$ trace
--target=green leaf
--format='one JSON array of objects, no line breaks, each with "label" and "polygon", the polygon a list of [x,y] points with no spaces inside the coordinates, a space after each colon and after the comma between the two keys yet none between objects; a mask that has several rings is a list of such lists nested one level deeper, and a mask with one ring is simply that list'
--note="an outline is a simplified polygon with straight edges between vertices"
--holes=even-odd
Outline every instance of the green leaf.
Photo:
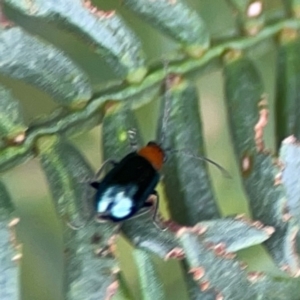
[{"label": "green leaf", "polygon": [[265,243],[271,254],[280,267],[294,275],[298,273],[299,269],[299,263],[298,258],[293,251],[294,246],[292,237],[296,228],[287,218],[285,207],[287,199],[285,192],[282,185],[276,183],[276,179],[280,170],[279,166],[273,160],[272,156],[264,149],[263,137],[263,129],[266,124],[267,118],[267,112],[265,100],[262,100],[263,87],[261,79],[253,64],[247,59],[233,53],[229,53],[226,57],[227,61],[224,67],[225,90],[230,127],[233,145],[236,153],[236,158],[239,164],[243,185],[252,210],[253,218],[262,221],[263,223],[274,227],[276,231]]},{"label": "green leaf", "polygon": [[82,70],[60,51],[55,48],[28,34],[20,28],[14,26],[13,28],[0,30],[0,57],[5,58],[1,60],[0,70],[0,74],[12,78],[21,80],[38,88],[50,94],[57,103],[64,105],[79,106],[86,102],[91,96],[91,87],[85,74]]},{"label": "green leaf", "polygon": [[3,137],[9,141],[13,142],[18,143],[20,138],[22,142],[23,140],[24,134],[26,127],[23,122],[23,119],[20,112],[20,107],[18,101],[14,99],[10,92],[0,85],[0,137]]},{"label": "green leaf", "polygon": [[[165,137],[163,143],[164,149],[179,150],[183,152],[167,153],[168,159],[163,168],[163,180],[169,203],[169,208],[173,220],[181,224],[188,225],[193,225],[202,220],[207,220],[219,217],[219,213],[212,190],[212,188],[207,168],[207,163],[193,158],[190,154],[203,156],[204,152],[201,121],[199,116],[198,99],[198,95],[195,87],[188,82],[175,77],[167,88],[165,99],[161,111],[165,111],[164,106],[168,105],[169,115],[165,129]],[[164,117],[162,113],[160,122],[162,125]],[[157,135],[162,137],[162,131]],[[160,130],[164,126],[160,125]]]},{"label": "green leaf", "polygon": [[293,137],[289,137],[283,141],[280,151],[280,158],[284,165],[280,179],[283,183],[285,187],[287,193],[288,199],[288,208],[289,214],[293,216],[300,227],[300,165],[300,149],[299,145]]},{"label": "green leaf", "polygon": [[[90,191],[87,181],[92,179],[93,173],[90,167],[82,156],[75,147],[62,140],[55,136],[41,137],[37,142],[37,147],[41,164],[47,177],[56,206],[57,212],[62,218],[64,225],[64,251],[66,255],[66,269],[65,290],[66,298],[71,300],[88,299],[106,299],[107,295],[115,292],[115,278],[113,269],[116,265],[112,248],[114,248],[114,240],[112,236],[115,231],[115,225],[98,224],[93,218],[94,210],[91,197],[95,195]],[[101,294],[103,298],[99,298]]]},{"label": "green leaf", "polygon": [[16,9],[22,14],[32,18],[40,19],[46,22],[54,22],[69,31],[78,38],[82,39],[93,46],[95,52],[101,55],[120,75],[125,75],[130,82],[138,82],[142,80],[146,73],[143,56],[140,43],[133,32],[129,29],[122,19],[113,11],[104,12],[91,5],[90,1],[72,0],[34,0],[29,2],[26,0],[4,0],[5,4],[14,9]]},{"label": "green leaf", "polygon": [[37,148],[40,161],[43,169],[47,177],[48,182],[57,211],[64,221],[75,227],[79,227],[83,225],[87,222],[93,211],[92,205],[90,201],[90,190],[87,183],[93,176],[93,172],[82,156],[75,147],[62,140],[55,136],[47,136],[40,138],[37,142]]},{"label": "green leaf", "polygon": [[277,67],[276,99],[276,131],[277,145],[279,147],[283,139],[284,139],[293,133],[299,141],[300,139],[300,126],[299,122],[300,116],[300,96],[300,60],[299,56],[300,46],[300,40],[297,36],[297,32],[292,29],[287,29],[281,33],[281,43],[278,48]]},{"label": "green leaf", "polygon": [[140,283],[142,291],[143,300],[154,300],[152,299],[162,300],[166,299],[164,294],[163,285],[161,280],[158,276],[151,258],[150,254],[143,250],[134,250],[133,255],[138,268]]},{"label": "green leaf", "polygon": [[200,236],[190,230],[182,230],[179,234],[179,239],[185,251],[187,264],[189,269],[189,273],[192,274],[193,278],[198,285],[199,292],[191,299],[212,299],[214,292],[215,299],[246,300],[262,299],[267,300],[298,300],[300,288],[299,279],[273,278],[261,273],[247,273],[238,262],[224,253],[220,253],[214,248],[210,248],[205,245]]},{"label": "green leaf", "polygon": [[0,299],[10,300],[14,300],[19,298],[20,294],[19,285],[19,270],[17,262],[20,258],[21,254],[17,254],[17,252],[14,246],[16,247],[15,226],[18,223],[19,219],[12,220],[13,216],[14,208],[7,190],[4,184],[0,181]]},{"label": "green leaf", "polygon": [[227,219],[220,219],[209,221],[205,221],[198,224],[199,228],[203,228],[205,231],[202,236],[203,242],[210,244],[221,244],[230,252],[235,252],[239,250],[244,249],[251,246],[259,244],[267,240],[274,231],[273,227],[265,227],[259,222],[252,222],[242,217],[238,219],[225,218]]},{"label": "green leaf", "polygon": [[160,30],[166,33],[179,42],[183,44],[186,50],[191,56],[198,57],[202,55],[205,50],[209,47],[209,33],[205,23],[197,13],[191,9],[182,1],[177,0],[175,1],[164,0],[158,1],[147,1],[147,2],[136,0],[128,0],[123,3],[133,11],[136,12],[140,17],[149,22]]},{"label": "green leaf", "polygon": [[163,259],[176,258],[180,258],[181,250],[175,237],[174,234],[168,231],[163,231],[154,225],[152,219],[152,212],[148,212],[150,213],[144,215],[127,220],[123,224],[121,230],[131,243],[137,248],[151,252],[157,255]]},{"label": "green leaf", "polygon": [[97,300],[103,300],[110,299],[117,289],[116,272],[117,265],[114,254],[115,242],[115,238],[111,236],[114,230],[114,225],[102,224],[97,224],[94,220],[82,228],[75,232],[68,228],[65,228],[64,235],[64,244],[65,246],[67,277],[65,289],[65,298],[68,300],[80,300],[84,299]]}]

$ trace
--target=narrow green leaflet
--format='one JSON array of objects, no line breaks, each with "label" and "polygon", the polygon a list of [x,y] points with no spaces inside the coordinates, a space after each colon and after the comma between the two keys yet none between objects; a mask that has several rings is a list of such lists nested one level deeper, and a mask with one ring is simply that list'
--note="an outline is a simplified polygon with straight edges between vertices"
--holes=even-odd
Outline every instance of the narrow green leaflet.
[{"label": "narrow green leaflet", "polygon": [[55,203],[58,215],[62,217],[63,221],[70,225],[72,227],[82,227],[89,219],[93,210],[90,200],[91,191],[88,186],[88,182],[93,176],[93,172],[82,156],[75,147],[55,136],[47,136],[40,138],[37,142],[38,155],[43,169],[46,175],[53,199]]},{"label": "narrow green leaflet", "polygon": [[58,213],[62,219],[64,226],[64,233],[63,237],[66,268],[65,283],[65,291],[66,299],[70,300],[91,299],[91,300],[106,299],[107,295],[115,293],[116,282],[114,271],[116,264],[113,251],[114,245],[113,233],[115,229],[115,225],[97,224],[93,217],[94,210],[91,198],[95,195],[89,187],[88,183],[93,177],[93,172],[83,157],[74,146],[55,136],[47,136],[39,139],[37,143],[38,155],[43,169],[46,175],[56,207]]},{"label": "narrow green leaflet", "polygon": [[[169,231],[163,231],[155,226],[152,220],[152,216],[153,212],[151,210],[149,213],[141,216],[130,219],[124,222],[121,229],[126,238],[137,248],[151,252],[157,255],[163,259],[176,258],[181,258],[182,252],[174,235],[174,234]],[[165,226],[162,222],[161,227]]]},{"label": "narrow green leaflet", "polygon": [[[163,124],[165,118],[165,126],[159,126],[158,142],[163,138],[163,147],[172,149],[167,154],[168,158],[163,169],[165,190],[170,203],[169,208],[173,220],[181,224],[188,225],[193,225],[200,221],[219,217],[219,213],[212,190],[210,179],[208,174],[206,162],[197,159],[192,156],[199,155],[204,155],[204,150],[202,136],[202,128],[199,113],[197,92],[195,87],[186,81],[176,76],[170,79],[167,87],[161,111],[168,111],[168,117],[164,117],[162,112],[159,123]],[[183,150],[180,152],[170,152],[173,150]]]},{"label": "narrow green leaflet", "polygon": [[23,140],[24,133],[27,127],[24,125],[22,116],[20,112],[20,107],[18,102],[7,89],[0,85],[0,137],[5,138],[6,140],[18,143],[18,139]]},{"label": "narrow green leaflet", "polygon": [[13,219],[13,215],[14,209],[9,195],[6,189],[4,184],[0,181],[0,299],[10,300],[14,300],[19,299],[20,291],[19,274],[18,261],[21,257],[21,254],[18,254],[15,248],[16,243],[15,236],[15,228],[14,228],[18,221],[18,219]]},{"label": "narrow green leaflet", "polygon": [[67,277],[65,293],[66,300],[80,300],[84,299],[95,300],[106,300],[111,298],[117,290],[118,286],[116,275],[118,270],[114,252],[115,247],[115,239],[113,235],[114,227],[107,224],[97,224],[94,220],[79,230],[75,232],[68,228],[65,228],[64,236],[66,261]]},{"label": "narrow green leaflet", "polygon": [[[193,234],[198,234],[202,244],[208,249],[214,251],[216,256],[220,257],[223,255],[224,259],[231,259],[235,256],[234,252],[262,242],[268,239],[274,230],[269,227],[265,227],[259,222],[252,222],[242,217],[235,219],[227,218],[201,222],[189,229]],[[195,281],[192,277],[199,276],[199,277],[204,276],[204,270],[203,268],[191,270],[186,259],[180,262],[185,273],[185,279],[189,295],[191,300],[209,300],[222,299],[223,295],[218,292],[215,288],[208,284],[205,280],[199,286],[199,282]]]},{"label": "narrow green leaflet", "polygon": [[58,104],[76,106],[87,101],[91,96],[91,87],[85,73],[67,57],[60,51],[51,45],[44,42],[30,35],[17,26],[9,29],[0,29],[0,55],[1,59],[0,70],[0,75],[6,76],[12,78],[21,80],[38,88],[49,94]]},{"label": "narrow green leaflet", "polygon": [[244,249],[251,246],[262,243],[268,239],[275,230],[271,227],[264,226],[259,222],[252,222],[242,217],[238,219],[227,218],[201,222],[198,225],[200,229],[203,228],[204,232],[202,236],[203,242],[207,243],[220,244],[230,252],[235,252],[239,250]]},{"label": "narrow green leaflet", "polygon": [[123,3],[141,17],[151,23],[151,25],[155,26],[160,30],[166,33],[179,42],[183,44],[187,52],[191,55],[197,57],[201,56],[205,50],[209,47],[209,33],[205,23],[197,13],[187,6],[185,2],[180,0],[172,1],[168,0],[152,1],[127,0]]},{"label": "narrow green leaflet", "polygon": [[212,295],[214,292],[215,299],[234,300],[299,300],[300,287],[298,279],[277,278],[273,278],[261,273],[253,272],[247,273],[239,262],[232,257],[228,256],[228,253],[221,253],[214,248],[206,246],[199,235],[189,230],[183,230],[178,234],[181,245],[184,249],[186,256],[186,265],[190,274],[192,274],[193,278],[198,285],[199,291],[198,298],[194,289],[194,297],[191,299],[202,299],[206,300],[213,299]]},{"label": "narrow green leaflet", "polygon": [[286,189],[287,194],[288,198],[288,204],[289,212],[295,219],[300,227],[300,146],[297,142],[294,137],[289,137],[283,141],[282,146],[280,150],[280,158],[283,163],[284,167],[282,171],[282,181]]},{"label": "narrow green leaflet", "polygon": [[91,5],[91,1],[77,0],[34,0],[30,1],[24,0],[5,0],[4,3],[23,14],[32,18],[33,17],[44,20],[46,22],[55,22],[55,24],[59,24],[68,30],[74,35],[83,39],[94,46],[94,51],[102,56],[106,61],[110,63],[118,73],[127,77],[128,81],[133,82],[137,82],[141,81],[146,73],[143,56],[140,43],[133,32],[129,29],[122,19],[113,11],[103,11]]},{"label": "narrow green leaflet", "polygon": [[293,238],[296,227],[289,220],[286,207],[287,198],[283,187],[277,179],[280,169],[269,153],[265,150],[263,140],[263,129],[266,124],[268,112],[266,106],[266,101],[263,97],[263,87],[261,79],[258,72],[250,61],[239,54],[236,55],[232,52],[226,56],[224,69],[225,87],[225,91],[231,134],[237,160],[239,164],[242,178],[242,182],[252,210],[253,218],[261,221],[266,225],[274,227],[275,232],[270,239],[264,242],[273,257],[280,267],[285,270],[294,275],[298,274],[299,270],[299,262],[298,257],[293,250],[294,245]]},{"label": "narrow green leaflet", "polygon": [[133,255],[138,268],[140,283],[142,291],[143,300],[154,300],[152,299],[162,300],[167,299],[164,294],[163,285],[162,281],[159,277],[155,269],[155,267],[151,259],[150,254],[143,250],[134,250]]},{"label": "narrow green leaflet", "polygon": [[300,72],[300,60],[299,56],[300,46],[300,41],[295,30],[287,30],[282,32],[281,37],[281,43],[278,49],[277,65],[276,100],[276,131],[277,145],[279,147],[283,139],[284,139],[293,133],[299,141],[300,139]]}]

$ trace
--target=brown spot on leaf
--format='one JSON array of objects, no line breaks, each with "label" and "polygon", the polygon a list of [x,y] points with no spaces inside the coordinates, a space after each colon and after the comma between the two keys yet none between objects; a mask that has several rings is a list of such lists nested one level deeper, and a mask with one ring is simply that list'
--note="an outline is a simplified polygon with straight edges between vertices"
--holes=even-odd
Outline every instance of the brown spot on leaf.
[{"label": "brown spot on leaf", "polygon": [[162,221],[162,223],[166,228],[167,226],[168,230],[175,233],[179,231],[181,229],[185,227],[175,222],[170,219],[168,220],[166,220]]},{"label": "brown spot on leaf", "polygon": [[229,252],[227,253],[223,256],[225,259],[232,260],[236,258],[236,253]]},{"label": "brown spot on leaf", "polygon": [[216,300],[223,300],[224,298],[224,296],[220,293],[219,292],[216,296]]},{"label": "brown spot on leaf", "polygon": [[226,254],[227,253],[226,250],[226,244],[224,243],[220,243],[216,245],[215,245],[213,249],[216,255],[218,256],[222,256]]},{"label": "brown spot on leaf", "polygon": [[84,0],[83,2],[83,6],[86,8],[93,14],[100,18],[105,18],[107,19],[113,17],[115,15],[115,11],[114,10],[106,11],[99,10],[96,6],[93,6],[91,1],[89,0]]},{"label": "brown spot on leaf", "polygon": [[250,282],[254,283],[261,279],[265,276],[264,273],[260,272],[250,272],[247,274],[247,278]]},{"label": "brown spot on leaf", "polygon": [[200,288],[202,292],[203,292],[209,289],[210,285],[210,282],[209,281],[205,281],[201,283],[200,284]]},{"label": "brown spot on leaf", "polygon": [[188,273],[192,274],[194,280],[197,281],[201,279],[202,279],[205,274],[205,269],[202,267],[193,267],[195,268],[191,268]]},{"label": "brown spot on leaf", "polygon": [[192,226],[191,232],[196,233],[194,234],[200,235],[204,234],[207,230],[207,227],[199,225],[200,224],[196,224],[193,228]]},{"label": "brown spot on leaf", "polygon": [[99,244],[101,240],[101,235],[99,233],[95,233],[91,238],[91,244]]},{"label": "brown spot on leaf", "polygon": [[14,24],[14,23],[7,19],[4,13],[3,12],[2,2],[0,0],[0,27],[3,28],[8,28],[13,26]]},{"label": "brown spot on leaf", "polygon": [[187,227],[181,227],[176,233],[176,237],[178,237],[178,238],[182,236],[184,234],[189,231],[189,228]]},{"label": "brown spot on leaf", "polygon": [[253,223],[252,221],[252,226],[256,227],[257,229],[261,229],[265,226],[259,221],[254,221]]},{"label": "brown spot on leaf", "polygon": [[264,129],[267,124],[268,120],[268,116],[269,112],[267,108],[266,107],[266,100],[264,97],[259,103],[258,105],[260,110],[259,111],[259,118],[254,128],[255,134],[255,139],[257,151],[261,152],[262,151],[264,150],[264,144],[263,137]]},{"label": "brown spot on leaf", "polygon": [[239,263],[241,270],[245,270],[248,266],[245,262],[240,261]]},{"label": "brown spot on leaf", "polygon": [[180,260],[184,259],[185,255],[184,250],[181,248],[177,247],[168,252],[164,259],[165,260],[172,259],[172,258]]},{"label": "brown spot on leaf", "polygon": [[281,172],[277,174],[276,175],[274,181],[274,186],[277,186],[282,184],[282,173]]},{"label": "brown spot on leaf", "polygon": [[266,226],[262,229],[270,236],[275,232],[275,228],[271,226]]},{"label": "brown spot on leaf", "polygon": [[16,229],[16,225],[20,222],[20,218],[14,218],[14,219],[10,221],[8,225],[10,237],[10,241],[14,247],[15,249],[19,247],[19,244],[17,240]]},{"label": "brown spot on leaf", "polygon": [[251,173],[253,166],[253,159],[252,155],[251,155],[247,152],[243,154],[241,161],[241,171],[242,175],[244,178],[248,177]]}]

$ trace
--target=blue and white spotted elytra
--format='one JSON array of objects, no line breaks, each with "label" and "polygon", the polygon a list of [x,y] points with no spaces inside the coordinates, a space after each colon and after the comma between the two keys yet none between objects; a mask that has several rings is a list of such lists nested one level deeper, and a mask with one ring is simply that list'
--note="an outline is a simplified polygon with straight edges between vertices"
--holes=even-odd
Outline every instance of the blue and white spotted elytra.
[{"label": "blue and white spotted elytra", "polygon": [[159,169],[161,168],[164,156],[162,149],[156,144],[150,143],[145,147],[136,152],[133,152],[124,157],[119,163],[114,163],[113,167],[100,182],[93,182],[92,186],[97,189],[95,200],[95,207],[97,214],[97,219],[100,221],[109,220],[115,222],[119,222],[130,218],[139,212],[141,208],[151,205],[147,201],[151,195],[157,195],[155,188],[159,181]]}]

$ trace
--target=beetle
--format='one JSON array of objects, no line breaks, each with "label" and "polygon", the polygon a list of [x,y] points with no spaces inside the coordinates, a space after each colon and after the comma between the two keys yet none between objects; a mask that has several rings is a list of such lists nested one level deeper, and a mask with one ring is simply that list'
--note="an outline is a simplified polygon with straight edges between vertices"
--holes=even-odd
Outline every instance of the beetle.
[{"label": "beetle", "polygon": [[[121,161],[117,163],[111,160],[106,161],[101,168],[97,175],[103,171],[104,167],[108,164],[112,164],[113,168],[107,173],[101,181],[95,181],[90,184],[97,190],[95,200],[96,220],[99,222],[105,221],[120,222],[145,212],[154,205],[153,221],[157,226],[156,217],[157,210],[159,203],[159,196],[155,189],[159,181],[160,177],[159,172],[162,168],[165,157],[165,152],[159,144],[151,141],[144,147],[125,156]],[[150,196],[156,196],[155,203],[147,201]]]}]

